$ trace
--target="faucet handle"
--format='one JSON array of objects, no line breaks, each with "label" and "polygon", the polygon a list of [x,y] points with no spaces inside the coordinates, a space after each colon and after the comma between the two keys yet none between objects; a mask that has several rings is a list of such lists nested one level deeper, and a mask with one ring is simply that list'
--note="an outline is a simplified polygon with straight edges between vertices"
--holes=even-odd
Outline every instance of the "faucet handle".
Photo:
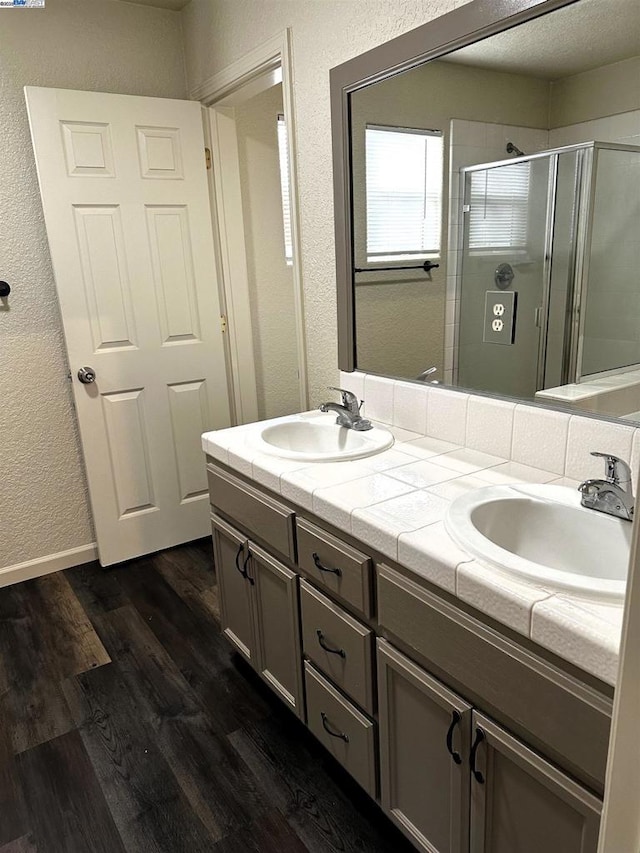
[{"label": "faucet handle", "polygon": [[626,483],[631,481],[631,470],[628,464],[623,460],[613,454],[593,451],[591,455],[595,457],[603,458],[605,462],[607,480],[615,484]]},{"label": "faucet handle", "polygon": [[329,390],[334,390],[341,394],[342,404],[354,414],[358,414],[364,401],[363,400],[359,401],[357,397],[353,392],[334,386],[329,386]]}]

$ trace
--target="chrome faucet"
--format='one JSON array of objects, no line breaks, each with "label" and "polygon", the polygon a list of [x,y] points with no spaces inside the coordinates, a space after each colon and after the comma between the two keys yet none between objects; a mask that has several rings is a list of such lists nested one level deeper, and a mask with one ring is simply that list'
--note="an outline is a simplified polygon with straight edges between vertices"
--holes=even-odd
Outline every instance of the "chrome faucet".
[{"label": "chrome faucet", "polygon": [[631,478],[631,471],[627,463],[612,454],[596,452],[591,452],[592,456],[604,458],[606,467],[606,475],[604,479],[589,479],[580,484],[578,488],[582,495],[581,505],[622,519],[632,521],[634,511],[634,499]]},{"label": "chrome faucet", "polygon": [[342,404],[331,402],[322,403],[319,408],[323,412],[333,411],[337,413],[336,423],[341,426],[359,431],[371,430],[373,426],[371,422],[360,415],[360,409],[363,401],[359,401],[355,394],[347,390],[333,387],[329,389],[337,391],[341,394]]},{"label": "chrome faucet", "polygon": [[[429,376],[437,372],[438,368],[435,366],[433,366],[420,373],[416,378],[417,381],[424,381],[426,382]],[[428,380],[430,384],[440,384],[438,380]]]}]

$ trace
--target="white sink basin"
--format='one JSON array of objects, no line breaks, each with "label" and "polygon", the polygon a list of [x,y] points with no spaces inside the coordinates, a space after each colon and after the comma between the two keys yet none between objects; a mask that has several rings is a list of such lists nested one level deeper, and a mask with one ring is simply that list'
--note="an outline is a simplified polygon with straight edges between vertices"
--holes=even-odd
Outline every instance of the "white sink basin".
[{"label": "white sink basin", "polygon": [[445,518],[446,529],[454,540],[471,555],[504,571],[535,581],[545,588],[562,590],[606,600],[621,601],[625,594],[629,559],[632,523],[581,507],[578,490],[558,486],[542,485],[490,486],[470,492],[451,502]]},{"label": "white sink basin", "polygon": [[377,427],[364,431],[358,431],[339,426],[335,422],[335,415],[312,419],[297,417],[266,426],[255,435],[254,446],[261,452],[287,459],[313,462],[320,461],[338,461],[356,459],[376,454],[390,447],[394,442],[393,436],[388,430]]}]

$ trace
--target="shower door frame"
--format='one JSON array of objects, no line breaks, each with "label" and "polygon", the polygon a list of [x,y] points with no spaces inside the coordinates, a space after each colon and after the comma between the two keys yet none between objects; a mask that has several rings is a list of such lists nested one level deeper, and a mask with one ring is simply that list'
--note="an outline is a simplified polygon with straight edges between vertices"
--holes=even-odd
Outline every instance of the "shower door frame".
[{"label": "shower door frame", "polygon": [[532,154],[463,167],[459,170],[462,189],[458,220],[461,225],[458,246],[461,259],[456,278],[456,307],[454,342],[455,361],[454,372],[457,385],[459,333],[465,223],[466,174],[501,167],[517,163],[550,158],[543,271],[543,287],[538,349],[537,390],[543,390],[549,318],[549,302],[553,261],[553,232],[555,226],[558,164],[560,155],[576,151],[575,205],[572,226],[572,247],[569,254],[569,264],[563,349],[561,385],[571,384],[633,370],[638,368],[637,364],[612,369],[595,374],[583,374],[581,369],[585,335],[586,301],[588,294],[589,268],[593,230],[593,213],[595,198],[598,155],[600,150],[616,150],[640,152],[640,147],[621,143],[590,141],[555,148]]},{"label": "shower door frame", "polygon": [[586,201],[579,199],[576,206],[579,212],[578,219],[583,221],[579,226],[575,280],[576,296],[573,307],[573,313],[577,346],[572,348],[575,361],[571,366],[569,382],[579,383],[637,370],[638,362],[624,366],[616,367],[600,372],[586,374],[582,372],[582,359],[584,346],[586,313],[586,302],[588,297],[589,275],[593,230],[593,215],[596,193],[596,182],[599,153],[603,150],[615,150],[640,154],[640,146],[619,143],[594,141],[584,144],[585,173],[581,191]]}]

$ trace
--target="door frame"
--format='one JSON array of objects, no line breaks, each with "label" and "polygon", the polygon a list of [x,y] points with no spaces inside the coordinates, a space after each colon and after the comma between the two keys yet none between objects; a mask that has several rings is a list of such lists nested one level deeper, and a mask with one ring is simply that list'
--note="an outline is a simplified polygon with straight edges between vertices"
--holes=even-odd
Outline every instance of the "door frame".
[{"label": "door frame", "polygon": [[288,150],[293,258],[292,265],[300,405],[302,412],[309,408],[308,379],[301,254],[295,123],[294,112],[291,28],[287,28],[191,90],[191,98],[200,101],[205,109],[205,134],[211,147],[213,168],[209,172],[220,260],[221,297],[227,319],[228,355],[236,423],[258,420],[256,380],[250,307],[244,223],[241,198],[236,125],[232,108],[281,81],[283,94],[283,110],[288,133]]}]

